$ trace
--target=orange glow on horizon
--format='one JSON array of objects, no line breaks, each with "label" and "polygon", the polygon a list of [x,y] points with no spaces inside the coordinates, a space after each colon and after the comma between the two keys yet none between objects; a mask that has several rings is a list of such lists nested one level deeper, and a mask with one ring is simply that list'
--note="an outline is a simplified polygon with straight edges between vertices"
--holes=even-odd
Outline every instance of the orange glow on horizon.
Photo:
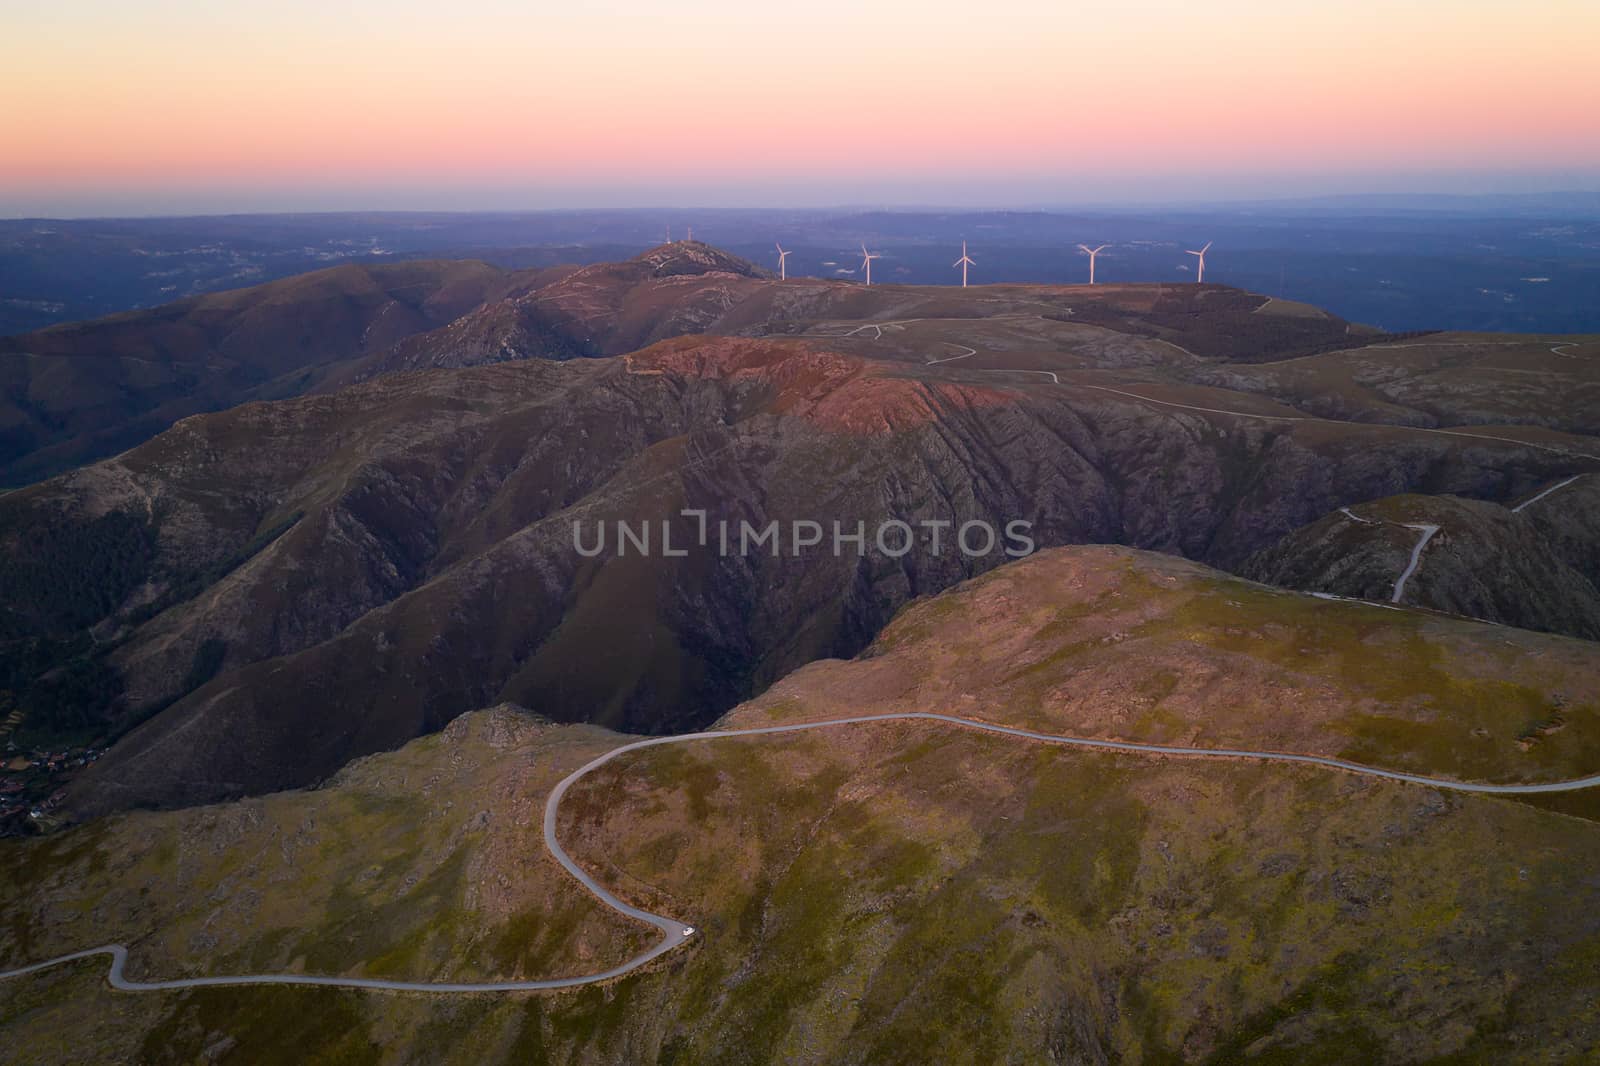
[{"label": "orange glow on horizon", "polygon": [[1593,72],[1600,6],[1580,0],[1292,4],[1229,0],[1214,3],[881,5],[866,12],[833,0],[769,13],[726,2],[614,6],[608,14],[536,13],[514,4],[479,4],[467,19],[414,4],[362,4],[336,11],[296,0],[254,13],[175,3],[141,16],[104,0],[90,0],[71,12],[11,12],[0,45],[0,82],[11,105],[0,112],[0,192],[53,187],[414,182],[753,181],[935,173],[1000,187],[1010,176],[1126,172],[1600,168],[1600,80]]}]

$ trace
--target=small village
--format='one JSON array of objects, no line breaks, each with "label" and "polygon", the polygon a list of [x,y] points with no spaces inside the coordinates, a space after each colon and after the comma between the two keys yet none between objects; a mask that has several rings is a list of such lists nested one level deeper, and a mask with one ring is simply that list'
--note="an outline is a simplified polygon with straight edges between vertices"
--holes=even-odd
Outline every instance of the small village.
[{"label": "small village", "polygon": [[13,742],[7,744],[0,765],[0,836],[26,835],[48,828],[65,795],[65,786],[78,772],[95,762],[104,754],[104,749],[91,747],[22,750]]}]

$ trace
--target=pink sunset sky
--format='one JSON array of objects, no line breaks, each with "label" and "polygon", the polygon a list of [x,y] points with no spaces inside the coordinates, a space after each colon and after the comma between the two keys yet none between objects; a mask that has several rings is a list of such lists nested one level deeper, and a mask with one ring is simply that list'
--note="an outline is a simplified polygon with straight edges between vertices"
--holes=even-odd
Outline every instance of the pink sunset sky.
[{"label": "pink sunset sky", "polygon": [[540,3],[124,2],[88,0],[56,5],[0,1],[0,215],[367,208],[518,208],[682,204],[948,203],[998,205],[1378,191],[1515,191],[1600,187],[1600,5],[1590,0],[1269,0],[903,3]]}]

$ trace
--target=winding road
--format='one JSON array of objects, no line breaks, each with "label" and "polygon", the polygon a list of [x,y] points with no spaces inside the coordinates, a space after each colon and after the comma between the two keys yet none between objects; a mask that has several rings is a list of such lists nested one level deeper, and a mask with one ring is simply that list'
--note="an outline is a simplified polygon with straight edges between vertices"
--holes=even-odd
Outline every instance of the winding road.
[{"label": "winding road", "polygon": [[[543,822],[544,844],[554,859],[604,905],[623,915],[656,927],[663,936],[653,947],[614,967],[590,975],[540,980],[477,982],[429,982],[288,973],[245,974],[141,981],[126,978],[127,946],[115,943],[89,948],[0,973],[0,980],[16,978],[98,955],[110,956],[108,983],[116,990],[130,992],[170,991],[217,987],[295,985],[397,992],[468,994],[557,990],[599,983],[630,973],[690,940],[696,934],[693,925],[629,905],[597,881],[564,850],[557,836],[559,805],[569,789],[586,775],[623,754],[647,748],[694,741],[785,734],[843,726],[900,721],[924,721],[1034,741],[1097,751],[1163,757],[1238,759],[1315,766],[1370,777],[1459,792],[1500,795],[1524,795],[1576,791],[1600,786],[1600,774],[1573,780],[1535,784],[1482,784],[1381,769],[1331,757],[1288,752],[1161,745],[1050,734],[931,712],[898,712],[773,726],[654,737],[623,744],[587,762],[557,784],[546,801]],[[1226,416],[1288,422],[1338,422],[1331,419],[1227,410],[1167,401],[1105,386],[1083,384],[1086,388],[1160,406]],[[1398,426],[1388,427],[1482,439],[1595,458],[1550,445],[1460,431]],[[1392,600],[1397,603],[1437,525],[1409,525],[1421,533],[1407,568],[1396,583]],[[1058,374],[1047,370],[973,368],[985,373],[1041,374],[1060,386]],[[928,361],[927,365],[963,360],[980,354],[974,348],[957,344],[960,354]],[[1516,507],[1522,509],[1577,479],[1575,475]],[[882,336],[881,324],[870,323],[853,329],[846,337],[872,327]],[[1369,523],[1346,508],[1340,508],[1352,520]]]},{"label": "winding road", "polygon": [[1360,517],[1347,506],[1339,508],[1340,512],[1349,519],[1359,524],[1379,526],[1389,524],[1416,531],[1420,534],[1412,549],[1408,563],[1393,585],[1390,603],[1397,604],[1401,602],[1407,583],[1414,575],[1420,564],[1422,553],[1433,537],[1441,531],[1441,527],[1435,524],[1423,523],[1401,523],[1383,519],[1377,520]]},{"label": "winding road", "polygon": [[1547,488],[1533,497],[1511,508],[1513,513],[1520,512],[1532,504],[1536,503],[1557,491],[1577,481],[1584,475],[1574,475]]},{"label": "winding road", "polygon": [[[1429,523],[1395,523],[1418,532],[1420,536],[1413,547],[1408,564],[1397,580],[1392,591],[1390,603],[1400,603],[1407,583],[1419,567],[1423,551],[1434,536],[1441,531],[1441,526]],[[1514,514],[1581,479],[1584,474],[1577,474],[1557,483],[1510,509]],[[1349,507],[1340,507],[1340,511],[1350,519],[1358,523],[1370,525],[1383,525],[1384,521],[1368,519],[1355,514]]]},{"label": "winding road", "polygon": [[1434,536],[1439,533],[1441,527],[1435,524],[1419,523],[1404,523],[1405,527],[1419,532],[1419,537],[1412,550],[1408,564],[1394,585],[1391,597],[1391,603],[1400,603],[1407,583],[1419,567],[1423,551]]},{"label": "winding road", "polygon": [[1381,769],[1328,756],[1231,748],[1206,748],[1084,738],[1033,731],[932,712],[896,712],[781,725],[648,738],[623,744],[585,763],[557,784],[546,801],[543,822],[544,842],[552,857],[602,903],[623,915],[655,926],[663,935],[657,944],[626,962],[594,974],[557,979],[486,982],[419,982],[357,977],[272,973],[135,981],[125,977],[128,948],[118,943],[86,949],[0,973],[0,980],[19,977],[97,955],[110,955],[109,984],[116,990],[131,992],[164,991],[233,986],[297,985],[398,992],[474,994],[538,991],[569,988],[602,982],[632,972],[691,939],[696,929],[680,920],[649,912],[624,902],[593,878],[562,848],[556,833],[560,802],[576,781],[621,755],[646,748],[704,740],[776,735],[891,721],[923,721],[1034,741],[1097,751],[1165,757],[1222,758],[1316,766],[1365,776],[1459,792],[1501,795],[1524,795],[1575,791],[1600,786],[1600,774],[1567,781],[1532,784],[1482,784]]},{"label": "winding road", "polygon": [[[1441,435],[1463,437],[1512,444],[1579,458],[1600,460],[1599,456],[1552,445],[1461,430],[1392,425],[1387,423],[1360,423],[1303,415],[1289,415],[1246,412],[1167,401],[1112,387],[1082,383],[1078,387],[1112,394],[1146,403],[1194,412],[1268,421],[1322,423],[1345,425],[1375,426]],[[1408,582],[1419,567],[1423,551],[1440,529],[1436,524],[1404,523],[1405,527],[1419,533],[1408,563],[1392,589],[1391,603],[1400,603]],[[1056,385],[1062,385],[1056,371],[1014,368],[972,368],[962,368],[984,373],[1020,373],[1046,376]],[[1583,477],[1578,473],[1511,509],[1517,512]],[[960,355],[927,361],[924,365],[929,366],[965,359],[978,353],[970,347]],[[1346,506],[1341,511],[1354,521],[1366,524],[1382,524],[1357,516]],[[1371,347],[1407,347],[1405,345]]]}]

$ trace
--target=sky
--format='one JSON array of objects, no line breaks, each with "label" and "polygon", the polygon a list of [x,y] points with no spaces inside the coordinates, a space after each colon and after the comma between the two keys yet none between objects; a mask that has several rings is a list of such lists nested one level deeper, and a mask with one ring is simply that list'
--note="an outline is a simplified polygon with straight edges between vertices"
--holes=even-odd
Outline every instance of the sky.
[{"label": "sky", "polygon": [[1600,3],[1590,0],[1052,0],[725,2],[520,2],[84,0],[0,0],[0,217],[202,213],[214,211],[888,204],[1020,206],[1274,197],[1366,192],[1515,192],[1600,188]]}]

